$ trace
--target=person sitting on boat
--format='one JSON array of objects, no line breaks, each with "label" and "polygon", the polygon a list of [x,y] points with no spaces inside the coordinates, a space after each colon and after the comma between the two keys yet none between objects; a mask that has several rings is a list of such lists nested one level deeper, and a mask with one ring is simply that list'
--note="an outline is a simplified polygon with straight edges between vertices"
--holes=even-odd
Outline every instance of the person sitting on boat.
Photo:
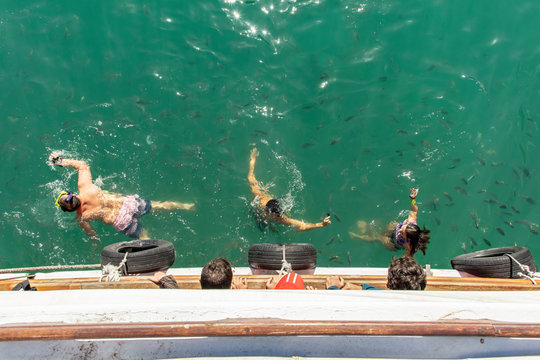
[{"label": "person sitting on boat", "polygon": [[421,230],[417,224],[417,219],[418,207],[415,199],[418,193],[418,189],[410,188],[410,194],[411,208],[407,220],[403,222],[393,222],[389,224],[383,234],[378,234],[370,227],[368,230],[368,224],[361,220],[356,224],[363,234],[357,234],[352,232],[348,232],[351,237],[359,238],[366,241],[379,241],[390,250],[395,251],[405,249],[405,255],[412,257],[419,249],[425,254],[430,237],[429,235],[430,231],[424,227]]},{"label": "person sitting on boat", "polygon": [[[265,285],[266,289],[289,290],[301,290],[306,289],[304,282],[302,278],[298,273],[291,272],[284,275],[280,278],[277,276],[273,276],[268,279]],[[309,291],[313,288],[308,287]]]},{"label": "person sitting on boat", "polygon": [[[408,256],[404,256],[392,260],[388,269],[387,282],[387,288],[391,290],[424,290],[426,286],[426,275],[424,270],[416,261],[413,257]],[[327,278],[326,287],[330,290],[336,290],[340,289],[347,290],[382,290],[367,284],[357,285],[350,282],[345,282],[343,278],[338,276],[332,276]]]},{"label": "person sitting on boat", "polygon": [[98,239],[98,235],[89,222],[96,220],[113,226],[118,231],[133,238],[140,239],[148,239],[148,235],[136,219],[152,210],[171,210],[178,209],[189,210],[194,207],[194,203],[183,203],[171,201],[160,202],[141,199],[138,195],[125,196],[103,190],[92,182],[92,177],[89,166],[83,161],[71,159],[64,159],[56,153],[51,153],[50,158],[54,165],[61,167],[66,166],[78,170],[78,194],[69,191],[61,191],[56,200],[56,205],[66,212],[76,212],[76,219],[81,227],[92,240]]},{"label": "person sitting on boat", "polygon": [[304,231],[327,226],[331,224],[330,216],[327,216],[322,222],[314,223],[310,223],[290,218],[284,215],[279,201],[267,192],[267,190],[263,185],[259,183],[255,177],[254,171],[256,159],[259,154],[256,148],[253,148],[250,155],[250,161],[248,177],[250,187],[258,206],[264,213],[265,218],[281,224],[292,226],[297,228],[297,231]]},{"label": "person sitting on boat", "polygon": [[[247,289],[247,279],[243,277],[233,277],[233,272],[231,264],[226,258],[221,257],[212,260],[202,268],[200,281],[201,289]],[[178,284],[174,277],[163,272],[158,272],[148,279],[161,287],[159,288],[171,288],[175,289],[179,288]]]},{"label": "person sitting on boat", "polygon": [[247,280],[243,277],[233,277],[233,271],[230,263],[225,257],[220,257],[212,260],[204,266],[201,272],[200,284],[202,289],[247,289]]}]

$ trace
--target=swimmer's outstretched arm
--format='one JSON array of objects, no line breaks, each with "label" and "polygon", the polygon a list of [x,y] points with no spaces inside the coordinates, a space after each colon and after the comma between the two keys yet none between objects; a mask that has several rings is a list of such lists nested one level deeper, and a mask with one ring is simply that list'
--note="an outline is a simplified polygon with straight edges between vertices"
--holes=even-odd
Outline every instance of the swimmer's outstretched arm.
[{"label": "swimmer's outstretched arm", "polygon": [[418,189],[411,188],[410,191],[411,209],[408,217],[407,222],[412,222],[416,223],[417,221],[418,205],[417,207],[416,201],[415,199],[418,193]]},{"label": "swimmer's outstretched arm", "polygon": [[308,223],[298,220],[289,218],[285,216],[272,216],[272,220],[282,224],[297,227],[297,231],[305,231],[313,229],[327,226],[331,224],[330,217],[331,216],[327,216],[322,222],[314,223]]},{"label": "swimmer's outstretched arm", "polygon": [[92,178],[89,166],[83,161],[71,159],[64,159],[60,157],[57,153],[52,153],[48,158],[57,166],[64,166],[73,168],[78,170],[78,185],[79,191],[83,187],[88,185],[92,185]]}]

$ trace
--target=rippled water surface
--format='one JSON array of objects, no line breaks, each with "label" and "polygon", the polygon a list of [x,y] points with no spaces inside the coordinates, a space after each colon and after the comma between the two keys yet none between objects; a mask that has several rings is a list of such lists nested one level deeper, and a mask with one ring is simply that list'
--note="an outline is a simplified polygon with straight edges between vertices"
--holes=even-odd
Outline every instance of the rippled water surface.
[{"label": "rippled water surface", "polygon": [[[246,266],[248,246],[262,242],[311,242],[319,249],[319,266],[386,266],[394,254],[378,243],[368,243],[351,237],[348,232],[357,232],[358,219],[378,225],[406,217],[409,187],[419,187],[419,222],[432,230],[432,241],[426,255],[418,255],[419,263],[448,268],[450,258],[468,251],[516,244],[529,247],[540,260],[539,209],[540,46],[537,29],[540,4],[536,1],[416,1],[398,2],[376,1],[137,1],[91,2],[3,0],[0,4],[0,144],[3,156],[0,165],[0,267],[99,263],[100,247],[127,239],[108,225],[94,224],[102,239],[97,250],[71,217],[53,206],[59,190],[77,188],[76,172],[47,164],[47,155],[54,150],[90,163],[94,180],[106,190],[158,200],[176,200],[197,203],[195,212],[178,211],[146,215],[141,221],[153,237],[172,241],[177,251],[176,266],[201,266],[214,256],[227,256],[239,266]],[[328,212],[333,222],[330,227],[299,233],[285,227],[260,231],[250,211],[251,194],[247,180],[249,152],[255,145],[260,151],[255,174],[275,196],[283,198],[293,217],[317,222]]]}]

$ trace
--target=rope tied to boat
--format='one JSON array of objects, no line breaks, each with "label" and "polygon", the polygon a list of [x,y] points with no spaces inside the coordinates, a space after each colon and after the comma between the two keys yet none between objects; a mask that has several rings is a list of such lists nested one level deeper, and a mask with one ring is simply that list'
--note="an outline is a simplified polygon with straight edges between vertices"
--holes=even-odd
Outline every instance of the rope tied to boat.
[{"label": "rope tied to boat", "polygon": [[529,266],[527,265],[523,265],[512,256],[509,254],[503,254],[507,256],[512,260],[520,267],[521,271],[516,274],[521,277],[529,280],[535,285],[537,285],[536,280],[535,282],[534,278],[540,278],[540,273],[531,271]]},{"label": "rope tied to boat", "polygon": [[127,269],[125,268],[125,264],[127,260],[128,252],[126,252],[124,257],[122,261],[120,262],[118,266],[115,266],[109,263],[109,264],[103,266],[102,269],[102,274],[100,277],[99,282],[102,282],[104,277],[106,282],[116,282],[120,281],[121,273],[120,274],[120,270],[123,266],[123,269],[124,273]]},{"label": "rope tied to boat", "polygon": [[286,251],[286,246],[284,243],[282,246],[282,258],[281,263],[282,261],[282,266],[280,270],[279,271],[279,276],[281,276],[292,272],[292,266],[286,259],[286,254],[285,249]]}]

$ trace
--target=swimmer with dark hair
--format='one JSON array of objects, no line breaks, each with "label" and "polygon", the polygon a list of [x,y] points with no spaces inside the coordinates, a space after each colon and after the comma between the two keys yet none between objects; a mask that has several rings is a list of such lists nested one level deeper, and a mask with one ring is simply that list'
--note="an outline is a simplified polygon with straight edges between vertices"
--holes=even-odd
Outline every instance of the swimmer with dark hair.
[{"label": "swimmer with dark hair", "polygon": [[99,239],[97,233],[91,225],[89,221],[99,221],[111,225],[120,232],[133,238],[140,239],[148,239],[148,234],[138,222],[137,218],[153,210],[173,210],[178,209],[189,210],[194,207],[194,203],[183,203],[171,201],[160,202],[141,199],[138,195],[125,196],[105,191],[93,183],[89,166],[85,162],[71,159],[64,159],[56,153],[52,153],[49,158],[55,166],[64,167],[70,167],[78,170],[78,195],[70,191],[61,191],[56,200],[56,205],[65,212],[76,212],[75,219],[88,236],[93,240]]},{"label": "swimmer with dark hair", "polygon": [[331,224],[330,216],[327,216],[322,222],[314,223],[310,223],[290,218],[284,215],[279,201],[267,192],[267,189],[259,183],[255,177],[254,171],[256,159],[259,154],[256,148],[251,150],[250,159],[250,165],[248,177],[249,183],[257,205],[264,213],[266,218],[280,224],[292,226],[297,228],[297,231],[304,231],[327,226]]},{"label": "swimmer with dark hair", "polygon": [[402,222],[394,222],[390,223],[382,234],[378,234],[371,229],[368,229],[368,224],[363,220],[358,221],[357,225],[362,234],[358,234],[351,232],[348,233],[352,237],[361,239],[367,241],[380,241],[384,246],[390,250],[395,251],[402,249],[406,250],[404,255],[411,257],[420,249],[424,254],[430,239],[430,230],[426,229],[424,225],[422,230],[417,224],[417,219],[418,207],[415,200],[418,193],[418,189],[411,188],[409,197],[411,202],[411,208],[407,220]]}]

